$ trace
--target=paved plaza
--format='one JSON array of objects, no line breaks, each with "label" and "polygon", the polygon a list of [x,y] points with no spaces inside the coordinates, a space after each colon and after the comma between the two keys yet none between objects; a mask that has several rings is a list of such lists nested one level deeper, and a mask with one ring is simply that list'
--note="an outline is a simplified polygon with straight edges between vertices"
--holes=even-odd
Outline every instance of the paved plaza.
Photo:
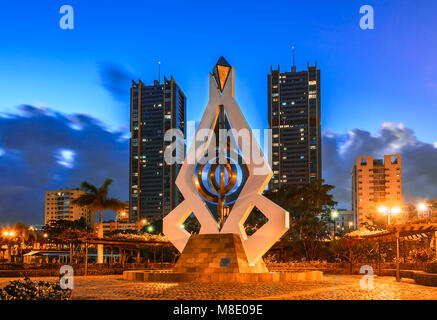
[{"label": "paved plaza", "polygon": [[[93,276],[85,277],[81,276],[75,277],[73,299],[88,299],[92,300],[107,299],[150,299],[154,300],[167,299],[182,299],[186,300],[207,299],[282,299],[303,300],[370,299],[431,300],[437,300],[437,287],[428,287],[415,284],[412,279],[404,279],[399,283],[392,277],[374,277],[374,290],[363,290],[360,286],[361,275],[325,275],[324,280],[315,282],[295,282],[266,284],[266,283],[225,284],[221,283],[159,283],[131,282],[123,280],[119,274],[110,276]],[[1,288],[9,282],[12,278],[0,278],[0,284]],[[35,280],[54,281],[56,278],[31,278]]]}]

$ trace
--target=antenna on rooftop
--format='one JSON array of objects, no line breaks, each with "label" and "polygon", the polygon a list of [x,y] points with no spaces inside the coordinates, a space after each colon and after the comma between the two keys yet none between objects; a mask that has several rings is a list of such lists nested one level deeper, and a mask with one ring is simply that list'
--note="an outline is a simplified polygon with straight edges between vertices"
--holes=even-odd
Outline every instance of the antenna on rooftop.
[{"label": "antenna on rooftop", "polygon": [[293,60],[292,72],[296,72],[295,59],[295,48],[296,47],[292,46],[292,50]]},{"label": "antenna on rooftop", "polygon": [[160,69],[161,63],[162,62],[158,61],[158,81],[160,84]]}]

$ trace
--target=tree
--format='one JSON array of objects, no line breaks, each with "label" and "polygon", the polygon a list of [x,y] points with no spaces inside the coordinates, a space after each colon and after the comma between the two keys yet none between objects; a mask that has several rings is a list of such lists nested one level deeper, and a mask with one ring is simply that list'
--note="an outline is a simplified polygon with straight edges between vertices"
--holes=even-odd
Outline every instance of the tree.
[{"label": "tree", "polygon": [[243,225],[245,229],[246,235],[250,236],[256,232],[259,229],[266,223],[268,222],[268,220],[264,214],[256,207],[254,207],[246,220]]},{"label": "tree", "polygon": [[49,224],[44,225],[43,229],[50,237],[54,238],[61,234],[66,230],[75,230],[88,231],[92,231],[91,227],[87,225],[86,219],[84,217],[80,217],[82,218],[73,221],[67,220],[62,219],[53,221]]},{"label": "tree", "polygon": [[306,260],[313,260],[320,242],[328,236],[327,223],[330,218],[330,213],[337,203],[333,199],[333,195],[329,193],[335,188],[332,185],[324,184],[324,180],[318,180],[308,184],[300,185],[288,185],[282,188],[278,191],[268,191],[265,195],[274,202],[288,211],[290,215],[290,228],[285,237],[289,240],[296,240],[302,244],[305,254]]},{"label": "tree", "polygon": [[376,256],[377,247],[376,243],[359,237],[352,237],[347,235],[338,240],[331,241],[331,248],[334,252],[337,257],[346,260],[349,264],[350,270],[351,275],[353,271],[353,265],[358,262],[361,258],[366,257],[368,261],[375,258]]},{"label": "tree", "polygon": [[362,222],[361,225],[363,227],[370,231],[385,230],[387,229],[387,224],[384,220],[380,218],[376,218],[374,214],[370,214],[366,216],[366,221]]},{"label": "tree", "polygon": [[37,239],[37,235],[32,228],[20,222],[18,222],[12,227],[10,231],[14,233],[14,236],[8,239],[7,242],[8,252],[9,258],[9,262],[12,262],[12,247],[13,243],[18,244],[18,251],[22,261],[22,256],[23,252],[22,247],[23,244],[28,244]]},{"label": "tree", "polygon": [[191,214],[186,220],[183,224],[184,225],[184,229],[190,233],[191,234],[198,234],[200,230],[201,225],[197,219],[194,214]]},{"label": "tree", "polygon": [[[113,198],[108,198],[108,189],[110,185],[114,180],[109,178],[104,181],[104,183],[99,188],[85,181],[81,183],[80,187],[85,193],[76,198],[72,200],[71,204],[90,209],[94,214],[98,211],[99,213],[99,230],[98,237],[103,239],[102,210],[110,210],[119,211],[123,209],[125,205],[119,199]],[[98,245],[98,263],[103,263],[103,245]]]}]

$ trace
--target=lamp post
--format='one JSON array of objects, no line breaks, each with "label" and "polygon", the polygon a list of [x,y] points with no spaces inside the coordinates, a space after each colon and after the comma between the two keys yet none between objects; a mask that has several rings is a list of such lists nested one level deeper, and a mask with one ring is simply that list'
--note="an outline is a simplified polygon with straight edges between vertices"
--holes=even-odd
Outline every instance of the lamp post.
[{"label": "lamp post", "polygon": [[392,224],[391,223],[391,217],[392,215],[396,215],[400,213],[401,213],[401,208],[396,206],[391,208],[387,208],[386,206],[380,206],[378,209],[379,212],[385,215],[387,215],[388,219],[388,225]]},{"label": "lamp post", "polygon": [[122,212],[119,212],[117,219],[118,221],[122,221],[126,220],[127,216],[127,213],[124,211],[120,211]]},{"label": "lamp post", "polygon": [[12,262],[12,250],[11,246],[12,241],[16,234],[15,232],[11,230],[12,231],[4,230],[2,234],[4,238],[8,239],[7,240],[8,251],[9,261],[10,262]]},{"label": "lamp post", "polygon": [[424,203],[420,203],[422,204],[419,204],[417,208],[420,213],[421,211],[422,216],[424,213],[424,212],[428,210],[428,205]]},{"label": "lamp post", "polygon": [[335,241],[336,227],[336,220],[335,220],[338,216],[338,212],[337,210],[333,210],[332,212],[331,210],[331,219],[333,220],[334,224],[334,235],[333,237]]}]

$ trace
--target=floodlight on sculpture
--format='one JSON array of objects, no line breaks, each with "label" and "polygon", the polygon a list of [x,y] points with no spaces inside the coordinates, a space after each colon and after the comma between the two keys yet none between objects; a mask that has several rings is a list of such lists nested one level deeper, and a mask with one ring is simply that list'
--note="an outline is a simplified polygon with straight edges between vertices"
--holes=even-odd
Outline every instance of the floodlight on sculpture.
[{"label": "floodlight on sculpture", "polygon": [[[271,169],[260,148],[235,99],[234,92],[234,70],[224,58],[220,57],[209,78],[209,101],[186,157],[175,182],[185,199],[163,219],[163,232],[181,253],[191,235],[180,226],[193,212],[201,226],[199,234],[237,233],[241,238],[246,255],[250,264],[255,264],[289,228],[289,213],[262,195],[273,174]],[[255,206],[267,217],[268,221],[248,238],[243,225]]]}]

